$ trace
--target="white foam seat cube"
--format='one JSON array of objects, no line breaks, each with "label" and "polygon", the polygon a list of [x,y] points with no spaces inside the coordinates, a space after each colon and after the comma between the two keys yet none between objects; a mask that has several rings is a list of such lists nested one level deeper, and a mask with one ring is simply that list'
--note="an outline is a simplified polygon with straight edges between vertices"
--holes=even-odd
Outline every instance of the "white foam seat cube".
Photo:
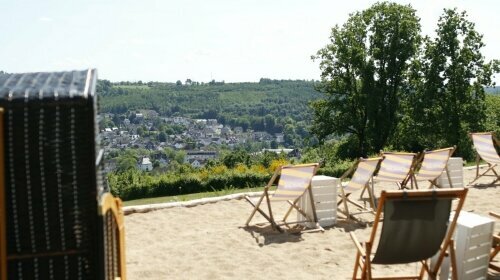
[{"label": "white foam seat cube", "polygon": [[[450,157],[447,166],[452,184],[453,188],[459,188],[464,187],[463,174],[463,159],[460,157]],[[445,170],[438,179],[438,183],[440,187],[445,188],[450,188],[450,185],[448,179],[446,170]]]},{"label": "white foam seat cube", "polygon": [[[340,181],[338,178],[322,175],[318,175],[313,177],[311,185],[315,205],[316,213],[320,226],[324,227],[328,226],[332,226],[336,223],[337,205],[336,199],[337,197],[337,188]],[[310,202],[309,194],[307,193],[303,196],[302,196],[299,202],[300,207],[312,218],[313,216],[313,211]],[[302,214],[297,213],[299,219],[303,219]],[[315,227],[309,223],[304,224],[309,227]]]},{"label": "white foam seat cube", "polygon": [[[454,237],[456,252],[457,276],[458,280],[487,279],[489,261],[489,257],[494,229],[494,221],[487,217],[468,212],[462,211],[457,221]],[[445,259],[445,265],[443,265],[440,275],[440,279],[448,279],[452,276],[449,272],[450,266],[449,259]]]}]

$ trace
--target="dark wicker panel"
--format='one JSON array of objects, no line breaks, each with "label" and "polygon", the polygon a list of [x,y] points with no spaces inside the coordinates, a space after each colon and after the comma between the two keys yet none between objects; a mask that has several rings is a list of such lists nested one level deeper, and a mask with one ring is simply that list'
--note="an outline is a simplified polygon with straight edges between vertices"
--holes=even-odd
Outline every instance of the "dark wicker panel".
[{"label": "dark wicker panel", "polygon": [[95,279],[100,273],[102,264],[99,263],[101,248],[99,244],[102,231],[97,202],[99,195],[106,190],[96,163],[98,151],[95,95],[94,95],[96,70],[56,73],[37,73],[0,75],[0,106],[5,109],[4,124],[7,224],[7,253],[10,259],[8,263],[8,279],[37,279],[64,278],[67,274],[69,279]]},{"label": "dark wicker panel", "polygon": [[106,279],[115,279],[115,277],[120,277],[119,270],[119,258],[120,254],[119,250],[118,225],[114,215],[109,210],[103,218],[104,240],[104,262],[105,273]]}]

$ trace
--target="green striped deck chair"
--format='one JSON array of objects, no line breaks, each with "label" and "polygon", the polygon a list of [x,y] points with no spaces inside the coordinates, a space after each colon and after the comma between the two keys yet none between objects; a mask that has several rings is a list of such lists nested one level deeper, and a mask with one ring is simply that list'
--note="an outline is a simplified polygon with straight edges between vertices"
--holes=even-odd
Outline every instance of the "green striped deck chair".
[{"label": "green striped deck chair", "polygon": [[[312,164],[305,164],[299,165],[283,166],[277,169],[269,182],[266,186],[261,196],[256,203],[247,196],[244,197],[254,208],[246,223],[247,227],[257,211],[265,218],[270,222],[272,227],[278,231],[282,232],[281,226],[294,223],[309,222],[313,222],[320,229],[314,206],[314,200],[311,188],[311,181],[317,170],[319,164],[316,163]],[[280,223],[276,222],[272,210],[272,203],[285,202],[291,205]],[[309,192],[310,204],[313,210],[313,217],[310,217],[296,204],[304,193]],[[292,209],[297,210],[307,221],[285,222]],[[279,180],[276,190],[271,195],[270,188],[279,176]],[[265,198],[267,203],[268,213],[259,207]]]},{"label": "green striped deck chair", "polygon": [[375,182],[390,182],[398,184],[398,188],[402,188],[406,185],[407,181],[411,179],[411,173],[416,155],[415,153],[395,152],[381,152],[384,159],[377,174],[372,181],[372,189]]},{"label": "green striped deck chair", "polygon": [[[498,140],[494,136],[492,132],[486,132],[484,133],[470,133],[473,143],[477,153],[476,162],[477,162],[476,171],[476,176],[474,180],[469,183],[473,183],[478,179],[483,176],[494,176],[492,175],[484,175],[491,170],[497,178],[490,184],[493,184],[500,179],[499,174],[495,171],[495,167],[500,164],[500,158],[495,148],[495,144],[500,145]],[[486,171],[479,175],[479,167],[480,159],[482,159],[487,163],[488,167]]]},{"label": "green striped deck chair", "polygon": [[[452,279],[457,279],[457,267],[454,241],[453,237],[458,218],[464,204],[468,189],[460,188],[452,189],[412,190],[382,191],[379,202],[374,223],[368,241],[361,243],[353,232],[349,232],[357,251],[352,279],[437,279],[441,267],[447,255],[452,267]],[[420,269],[415,269],[416,274],[410,275],[384,276],[371,274],[378,271],[374,267],[378,266],[378,268],[401,264],[411,264],[413,263],[421,265]],[[435,262],[429,263],[431,257],[435,257]]]},{"label": "green striped deck chair", "polygon": [[[340,177],[341,181],[354,172],[350,181],[342,184],[342,188],[340,188],[339,200],[337,204],[339,206],[343,205],[343,210],[338,206],[338,211],[346,215],[348,219],[351,218],[357,219],[353,215],[367,212],[374,213],[373,196],[369,190],[369,194],[371,209],[369,209],[362,205],[350,199],[349,197],[354,191],[361,190],[368,186],[369,182],[382,159],[380,156],[376,158],[361,158],[348,170]],[[348,203],[352,204],[361,210],[355,213],[349,212]]]},{"label": "green striped deck chair", "polygon": [[423,154],[423,159],[421,163],[421,166],[417,174],[412,174],[413,178],[412,183],[414,182],[417,189],[418,189],[418,181],[429,181],[432,187],[440,187],[436,181],[445,169],[449,183],[452,188],[452,184],[447,166],[448,161],[455,149],[455,147],[453,147],[429,151],[425,151]]}]

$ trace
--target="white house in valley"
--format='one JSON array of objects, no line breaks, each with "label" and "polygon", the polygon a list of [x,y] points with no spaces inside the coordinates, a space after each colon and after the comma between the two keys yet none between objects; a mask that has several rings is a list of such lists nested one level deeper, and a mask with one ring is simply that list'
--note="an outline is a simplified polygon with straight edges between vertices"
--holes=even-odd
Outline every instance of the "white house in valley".
[{"label": "white house in valley", "polygon": [[153,168],[152,163],[148,157],[143,157],[139,165],[139,169],[143,171],[151,171]]}]

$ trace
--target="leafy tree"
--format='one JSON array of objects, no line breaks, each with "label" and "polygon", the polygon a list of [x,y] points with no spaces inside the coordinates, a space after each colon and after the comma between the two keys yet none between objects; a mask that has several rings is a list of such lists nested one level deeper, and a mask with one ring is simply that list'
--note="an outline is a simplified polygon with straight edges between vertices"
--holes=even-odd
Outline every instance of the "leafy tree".
[{"label": "leafy tree", "polygon": [[183,164],[186,153],[186,152],[181,150],[177,151],[169,147],[168,147],[164,149],[164,151],[166,155],[170,160],[170,163],[175,162],[179,164]]},{"label": "leafy tree", "polygon": [[230,152],[226,154],[221,158],[221,162],[227,167],[232,168],[236,167],[237,164],[244,164],[248,166],[251,164],[251,160],[249,155],[246,151],[242,150],[238,150],[236,151]]},{"label": "leafy tree", "polygon": [[488,131],[495,131],[498,138],[499,136],[500,138],[500,95],[488,95],[486,98],[486,117],[485,130]]},{"label": "leafy tree", "polygon": [[167,138],[167,134],[163,131],[161,131],[158,135],[158,141],[162,142],[166,142]]},{"label": "leafy tree", "polygon": [[274,160],[281,160],[285,159],[285,157],[284,153],[280,154],[278,154],[274,152],[265,151],[264,153],[260,154],[260,155],[257,160],[258,163],[262,164],[265,168],[269,168]]},{"label": "leafy tree", "polygon": [[129,155],[124,155],[117,158],[117,171],[119,172],[123,172],[129,170],[135,169],[137,165],[137,160],[133,157]]},{"label": "leafy tree", "polygon": [[142,137],[144,134],[144,129],[141,125],[141,127],[139,127],[136,129],[136,133],[140,136]]},{"label": "leafy tree", "polygon": [[331,135],[340,135],[349,134],[353,136],[358,144],[358,154],[364,155],[382,148],[394,130],[398,121],[399,97],[403,94],[402,89],[406,81],[406,76],[409,60],[414,56],[421,39],[419,34],[420,30],[419,20],[411,6],[405,6],[393,3],[384,2],[375,4],[365,11],[353,13],[343,26],[335,26],[332,30],[329,44],[318,51],[317,55],[312,58],[320,60],[321,82],[316,88],[325,94],[326,98],[313,103],[314,119],[312,130],[320,139],[324,139]]},{"label": "leafy tree", "polygon": [[277,144],[276,140],[272,140],[270,144],[271,149],[277,149],[278,147],[278,142]]},{"label": "leafy tree", "polygon": [[473,131],[480,131],[484,129],[486,117],[485,112],[485,95],[484,86],[490,86],[492,82],[491,77],[494,72],[498,72],[498,61],[486,62],[480,50],[483,46],[482,37],[475,29],[474,23],[467,20],[467,15],[465,11],[460,13],[455,9],[445,9],[438,22],[437,35],[435,39],[426,38],[424,53],[411,65],[414,78],[414,94],[410,96],[406,114],[408,125],[400,129],[407,135],[417,135],[422,148],[435,148],[454,145],[458,146],[457,153],[467,158],[472,158],[471,144],[468,139],[467,133]]}]

